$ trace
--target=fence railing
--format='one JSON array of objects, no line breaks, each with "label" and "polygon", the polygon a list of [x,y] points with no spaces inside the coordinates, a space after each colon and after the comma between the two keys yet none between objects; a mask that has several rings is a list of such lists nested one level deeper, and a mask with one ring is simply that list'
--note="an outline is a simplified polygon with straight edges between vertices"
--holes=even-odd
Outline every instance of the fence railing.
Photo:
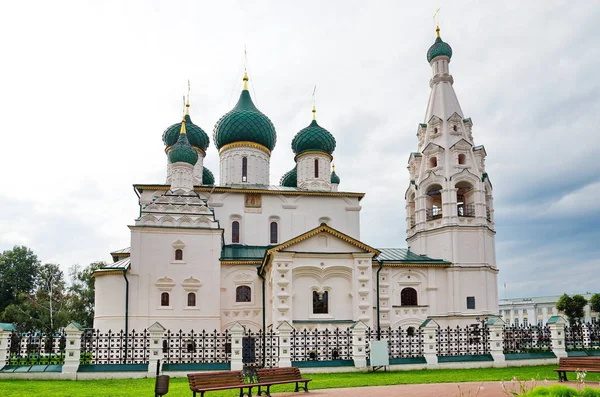
[{"label": "fence railing", "polygon": [[116,332],[109,331],[104,333],[93,329],[87,329],[81,336],[81,357],[80,361],[82,365],[99,364],[143,364],[148,362],[149,358],[149,333],[146,329],[138,333],[134,330],[126,334],[124,331]]},{"label": "fence railing", "polygon": [[204,331],[196,333],[195,331],[185,332],[181,330],[174,332],[169,330],[164,333],[162,344],[163,362],[170,364],[195,363],[229,363],[231,355],[231,336],[228,330],[221,332],[215,330],[211,332]]},{"label": "fence railing", "polygon": [[542,327],[535,326],[519,327],[512,326],[514,327],[504,327],[504,353],[523,353],[530,352],[547,351],[551,350],[551,338],[550,329],[548,326]]},{"label": "fence railing", "polygon": [[352,336],[350,328],[344,329],[336,328],[332,330],[327,329],[323,330],[316,329],[312,330],[305,329],[300,331],[294,330],[291,337],[291,361],[319,361],[342,360],[352,360]]},{"label": "fence railing", "polygon": [[600,324],[596,323],[592,324],[582,324],[577,323],[565,326],[565,348],[568,350],[600,349]]},{"label": "fence railing", "polygon": [[6,365],[18,365],[22,366],[29,365],[48,365],[63,364],[66,342],[65,334],[62,332],[47,336],[41,333],[22,333],[12,332],[8,340],[9,348],[8,346],[9,353],[6,359]]},{"label": "fence railing", "polygon": [[388,350],[389,358],[403,358],[422,357],[424,354],[424,345],[423,332],[421,328],[408,327],[404,328],[399,327],[397,328],[381,328],[381,330],[373,329],[368,329],[366,334],[367,346],[367,356],[370,352],[370,341],[384,339],[388,341]]}]

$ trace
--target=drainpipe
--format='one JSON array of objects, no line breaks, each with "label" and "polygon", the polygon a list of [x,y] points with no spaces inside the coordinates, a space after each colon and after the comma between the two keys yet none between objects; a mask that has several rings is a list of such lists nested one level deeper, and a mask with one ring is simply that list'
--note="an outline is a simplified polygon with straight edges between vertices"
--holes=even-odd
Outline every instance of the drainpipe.
[{"label": "drainpipe", "polygon": [[262,279],[262,349],[262,364],[261,362],[262,367],[265,367],[266,359],[266,300],[265,281],[265,277],[261,274],[260,269],[260,265],[257,269],[258,276]]},{"label": "drainpipe", "polygon": [[127,340],[128,341],[127,337],[128,333],[128,317],[129,313],[128,312],[129,307],[128,303],[129,297],[129,282],[126,275],[127,269],[123,269],[123,276],[125,280],[126,285],[125,298],[125,352],[125,363],[127,362],[128,344]]},{"label": "drainpipe", "polygon": [[139,212],[139,216],[137,217],[141,217],[142,212],[141,197],[138,192],[135,186],[133,186],[134,191],[136,195],[138,198]]},{"label": "drainpipe", "polygon": [[379,262],[379,267],[376,273],[376,286],[377,304],[376,308],[377,318],[377,340],[380,340],[381,333],[380,318],[380,271],[381,271],[383,267],[383,263],[381,260],[377,259],[378,264]]}]

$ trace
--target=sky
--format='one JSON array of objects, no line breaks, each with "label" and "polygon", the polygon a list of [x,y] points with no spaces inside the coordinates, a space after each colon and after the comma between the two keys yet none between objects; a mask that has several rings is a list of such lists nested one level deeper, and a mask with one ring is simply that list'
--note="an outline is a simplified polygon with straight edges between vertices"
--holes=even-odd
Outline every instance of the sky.
[{"label": "sky", "polygon": [[[275,124],[278,140],[271,159],[271,184],[278,184],[281,175],[294,166],[291,139],[310,122],[313,86],[317,85],[318,123],[332,132],[338,142],[334,157],[341,190],[363,192],[360,239],[374,247],[406,247],[404,193],[409,183],[407,167],[408,154],[417,149],[416,128],[425,115],[431,73],[425,54],[435,38],[433,12],[440,7],[441,37],[454,48],[450,69],[464,116],[472,118],[475,144],[487,147],[486,168],[494,188],[499,295],[503,298],[599,292],[600,279],[600,141],[596,118],[600,114],[599,33],[600,7],[595,1],[418,1],[82,1],[56,1],[0,2],[0,178],[0,251],[26,244],[45,263],[59,263],[62,268],[110,259],[109,252],[129,246],[129,229],[139,211],[133,183],[164,183],[167,169],[161,132],[181,119],[182,99],[191,80],[191,119],[211,136],[215,122],[235,105],[241,88],[245,47],[253,101]],[[204,164],[218,177],[218,154],[212,141]]]}]

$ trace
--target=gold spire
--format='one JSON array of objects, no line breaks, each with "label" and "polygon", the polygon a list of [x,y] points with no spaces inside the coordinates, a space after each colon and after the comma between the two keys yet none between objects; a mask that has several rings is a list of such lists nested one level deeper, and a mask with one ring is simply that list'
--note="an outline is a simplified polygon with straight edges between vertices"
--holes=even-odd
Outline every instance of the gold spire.
[{"label": "gold spire", "polygon": [[435,29],[435,38],[436,36],[439,40],[440,36],[440,25],[438,25]]},{"label": "gold spire", "polygon": [[185,103],[185,115],[188,115],[189,117],[190,99],[190,80],[188,80],[188,86],[187,97]]},{"label": "gold spire", "polygon": [[248,81],[249,79],[246,71],[244,72],[243,81],[243,90],[248,90]]},{"label": "gold spire", "polygon": [[186,125],[185,120],[182,120],[181,128],[180,131],[180,135],[182,135],[186,134]]},{"label": "gold spire", "polygon": [[312,120],[316,121],[316,86],[315,84],[313,91],[312,98],[313,96],[313,104],[312,111],[313,117],[312,115]]},{"label": "gold spire", "polygon": [[332,173],[336,172],[335,171],[335,165],[336,164],[332,163]]}]

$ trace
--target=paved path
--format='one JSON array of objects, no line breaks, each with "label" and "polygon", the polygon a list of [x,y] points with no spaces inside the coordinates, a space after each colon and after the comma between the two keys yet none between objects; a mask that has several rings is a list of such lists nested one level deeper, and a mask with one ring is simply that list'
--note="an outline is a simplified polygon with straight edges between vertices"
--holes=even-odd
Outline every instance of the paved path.
[{"label": "paved path", "polygon": [[[503,390],[502,383],[498,382],[457,383],[421,384],[409,385],[377,386],[335,389],[331,389],[311,390],[308,396],[323,397],[393,397],[397,396],[408,397],[455,397],[505,397],[509,394]],[[506,391],[520,391],[520,385],[516,382],[505,382]],[[304,394],[292,393],[287,392],[285,393],[273,393],[273,397],[299,397]],[[541,381],[534,385],[552,385],[558,383],[555,381]],[[570,387],[577,388],[577,382],[563,382],[562,384]],[[529,390],[533,387],[533,382],[525,382],[525,387]],[[594,384],[590,383],[585,385],[596,388],[600,388],[598,383]]]}]

